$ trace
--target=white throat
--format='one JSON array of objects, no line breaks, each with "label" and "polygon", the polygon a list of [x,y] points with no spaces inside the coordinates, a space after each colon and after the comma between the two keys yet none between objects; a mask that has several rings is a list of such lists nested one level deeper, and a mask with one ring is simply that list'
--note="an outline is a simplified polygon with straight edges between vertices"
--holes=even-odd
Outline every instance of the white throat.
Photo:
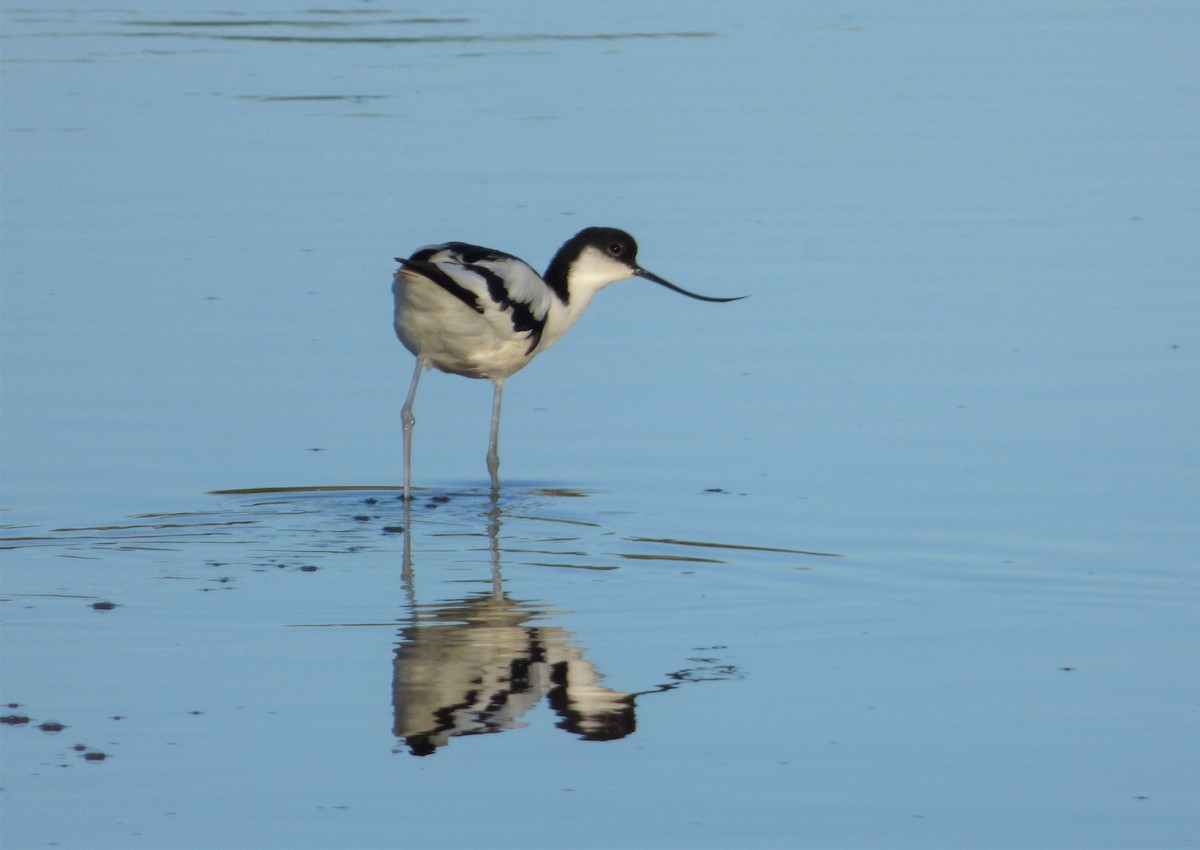
[{"label": "white throat", "polygon": [[589,246],[582,251],[569,268],[567,279],[569,295],[568,303],[564,306],[557,298],[552,300],[551,305],[539,350],[544,350],[558,340],[580,317],[589,305],[594,295],[609,284],[634,276],[630,267],[596,248]]},{"label": "white throat", "polygon": [[568,285],[571,301],[580,296],[590,299],[597,291],[614,282],[634,276],[634,273],[629,266],[594,247],[588,245],[571,265],[568,272]]}]

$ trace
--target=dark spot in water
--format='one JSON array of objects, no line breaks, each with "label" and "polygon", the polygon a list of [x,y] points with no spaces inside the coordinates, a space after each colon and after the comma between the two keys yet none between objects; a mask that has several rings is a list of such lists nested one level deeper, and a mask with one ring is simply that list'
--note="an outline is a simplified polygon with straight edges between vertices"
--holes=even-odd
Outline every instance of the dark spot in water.
[{"label": "dark spot in water", "polygon": [[364,522],[368,522],[373,518],[368,515],[362,514],[353,517],[354,521]]},{"label": "dark spot in water", "polygon": [[203,712],[199,710],[192,710],[187,713],[193,716],[198,716],[203,714]]},{"label": "dark spot in water", "polygon": [[0,717],[0,724],[11,725],[20,725],[27,724],[31,721],[28,716],[12,714]]},{"label": "dark spot in water", "polygon": [[114,610],[117,606],[113,603],[106,601],[98,601],[91,605],[92,608],[99,611],[107,611]]},{"label": "dark spot in water", "polygon": [[431,501],[436,502],[442,504],[446,503],[450,501],[450,496],[440,495],[442,496],[436,496],[431,498]]},{"label": "dark spot in water", "polygon": [[298,569],[305,572],[314,572],[318,570],[318,567],[311,565],[303,565]]},{"label": "dark spot in water", "polygon": [[394,526],[386,526],[382,528],[383,533],[392,534],[398,534],[404,532],[404,526],[400,525],[396,525]]},{"label": "dark spot in water", "polygon": [[376,498],[370,497],[363,500],[363,503],[369,505],[375,505],[379,502]]},{"label": "dark spot in water", "polygon": [[44,732],[53,733],[61,732],[67,728],[64,724],[52,721],[47,721],[36,727]]},{"label": "dark spot in water", "polygon": [[707,488],[702,492],[709,493],[723,493],[728,492],[721,488],[717,487],[715,488]]},{"label": "dark spot in water", "polygon": [[1061,671],[1068,672],[1073,672],[1076,668],[1068,666],[1065,666],[1060,668]]},{"label": "dark spot in water", "polygon": [[93,762],[106,760],[107,756],[104,752],[98,751],[91,751],[84,754],[84,759],[88,761],[93,761]]}]

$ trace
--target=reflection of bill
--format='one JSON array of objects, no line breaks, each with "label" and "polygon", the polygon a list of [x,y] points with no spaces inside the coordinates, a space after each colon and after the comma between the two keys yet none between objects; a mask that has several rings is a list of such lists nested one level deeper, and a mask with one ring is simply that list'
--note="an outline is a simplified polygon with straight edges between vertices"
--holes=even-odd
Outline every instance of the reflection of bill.
[{"label": "reflection of bill", "polygon": [[419,606],[420,624],[404,627],[395,657],[393,683],[394,731],[415,755],[429,755],[452,737],[497,732],[526,725],[518,719],[544,698],[560,719],[556,725],[587,740],[615,740],[635,731],[635,695],[600,686],[601,677],[565,629],[533,622],[545,616],[534,608],[500,594],[486,594],[437,606]]}]

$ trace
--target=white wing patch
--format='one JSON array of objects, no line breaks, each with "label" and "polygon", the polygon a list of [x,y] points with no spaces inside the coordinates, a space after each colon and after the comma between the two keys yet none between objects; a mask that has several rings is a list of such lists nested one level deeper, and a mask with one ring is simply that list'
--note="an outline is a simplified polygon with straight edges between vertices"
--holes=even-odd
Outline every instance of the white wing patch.
[{"label": "white wing patch", "polygon": [[540,341],[552,295],[541,278],[526,262],[506,253],[463,243],[448,243],[418,250],[409,260],[400,260],[403,264],[427,277],[471,307],[485,319],[501,339],[510,339],[519,334],[530,341],[527,353],[531,353]]},{"label": "white wing patch", "polygon": [[[398,286],[402,278],[427,280],[458,300],[477,314],[491,330],[493,344],[483,347],[492,351],[487,357],[519,358],[507,366],[496,366],[506,371],[516,371],[534,352],[540,343],[554,295],[541,278],[526,262],[506,253],[463,243],[454,242],[420,248],[409,259],[397,258],[403,267],[397,274]],[[449,371],[461,371],[456,367],[434,364]],[[509,355],[500,355],[500,350],[511,351]],[[398,331],[402,321],[398,313]]]}]

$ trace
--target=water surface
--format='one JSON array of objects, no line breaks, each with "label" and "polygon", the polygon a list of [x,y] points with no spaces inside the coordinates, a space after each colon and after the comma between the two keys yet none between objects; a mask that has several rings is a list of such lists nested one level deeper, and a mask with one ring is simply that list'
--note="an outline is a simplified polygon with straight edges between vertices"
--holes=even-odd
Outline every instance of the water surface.
[{"label": "water surface", "polygon": [[[89,10],[34,6],[3,11],[2,507],[3,841],[10,847],[1175,847],[1198,840],[1197,589],[1200,111],[1196,10],[1188,2],[1019,4],[964,11],[958,4],[761,4],[753,8],[501,6],[303,10],[270,1],[236,12],[168,2]],[[748,300],[704,305],[631,280],[606,290],[566,339],[507,384],[500,502],[484,493],[488,385],[434,374],[421,383],[413,508],[400,504],[399,412],[412,363],[389,329],[392,256],[454,238],[503,248],[541,266],[568,235],[595,223],[633,231],[646,267],[688,289]]]}]

